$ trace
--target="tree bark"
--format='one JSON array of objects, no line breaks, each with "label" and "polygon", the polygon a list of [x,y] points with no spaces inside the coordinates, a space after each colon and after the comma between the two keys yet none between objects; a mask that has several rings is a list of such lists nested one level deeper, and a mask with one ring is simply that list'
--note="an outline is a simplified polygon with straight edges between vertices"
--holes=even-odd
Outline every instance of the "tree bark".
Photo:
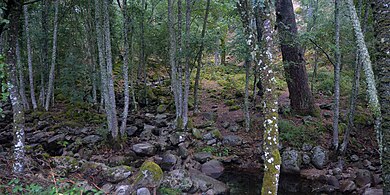
[{"label": "tree bark", "polygon": [[390,66],[389,68],[390,60],[389,56],[390,46],[390,28],[389,21],[390,17],[389,6],[389,0],[373,0],[374,16],[374,25],[376,41],[376,48],[377,52],[376,59],[377,69],[378,71],[376,75],[379,83],[378,88],[378,92],[380,100],[381,109],[383,121],[382,122],[383,149],[382,154],[382,176],[384,183],[383,190],[383,194],[386,195],[390,194],[390,78]]},{"label": "tree bark", "polygon": [[190,35],[191,5],[191,0],[186,0],[186,21],[185,36],[186,34],[185,41],[185,77],[184,90],[183,109],[183,126],[186,130],[187,129],[188,121],[188,101],[189,97],[190,79],[190,70],[189,66],[190,60]]},{"label": "tree bark", "polygon": [[333,134],[332,145],[335,151],[336,149],[337,151],[339,144],[339,126],[338,128],[339,122],[339,113],[340,91],[340,66],[341,62],[340,45],[340,23],[339,16],[340,18],[339,9],[339,0],[335,0],[335,9],[334,13],[335,25],[335,57],[334,78],[334,92],[333,121]]},{"label": "tree bark", "polygon": [[6,56],[6,60],[9,77],[8,81],[8,85],[12,107],[13,113],[14,152],[14,160],[13,169],[14,173],[22,173],[24,169],[25,163],[25,124],[24,111],[21,98],[19,92],[18,80],[17,75],[16,52],[16,42],[18,38],[19,26],[19,22],[22,8],[21,4],[17,3],[14,1],[10,1],[7,3],[9,6],[9,13],[8,40],[7,40],[9,49],[7,51]]},{"label": "tree bark", "polygon": [[121,136],[124,137],[126,128],[127,126],[127,121],[129,106],[129,88],[128,67],[129,51],[128,30],[128,24],[127,1],[123,0],[122,5],[123,3],[123,11],[122,9],[124,19],[123,26],[124,47],[123,68],[124,88],[124,107],[122,117],[122,121],[120,129]]},{"label": "tree bark", "polygon": [[20,49],[19,40],[17,37],[16,42],[16,54],[17,68],[19,76],[19,92],[21,97],[22,103],[24,107],[25,110],[29,110],[30,108],[30,106],[27,99],[25,89],[24,73],[23,69],[24,70],[22,65],[21,58]]},{"label": "tree bark", "polygon": [[199,105],[198,94],[200,78],[200,72],[202,65],[202,58],[204,46],[204,39],[206,30],[207,22],[210,6],[210,0],[207,0],[207,3],[203,23],[201,35],[201,43],[199,51],[199,53],[197,61],[197,65],[196,74],[194,90],[194,112],[199,112]]},{"label": "tree bark", "polygon": [[[178,50],[178,54],[176,58],[176,64],[178,77],[177,86],[178,100],[179,100],[178,104],[179,108],[178,118],[182,121],[183,103],[183,70],[182,66],[183,60],[183,51],[182,26],[182,0],[178,0],[177,2],[178,10],[178,16],[177,14],[178,19],[177,38]],[[178,127],[182,129],[182,125]]]},{"label": "tree bark", "polygon": [[[146,70],[147,70],[145,49],[146,45],[145,44],[145,24],[144,26],[145,20],[146,4],[146,0],[142,0],[141,2],[142,6],[141,15],[140,21],[141,20],[140,26],[141,34],[140,39],[141,43],[140,56],[139,77],[140,78],[143,78],[143,88],[144,86],[143,95],[144,99],[142,100],[145,105],[149,104],[148,103],[147,96],[147,88],[146,84],[147,78]],[[142,70],[142,77],[140,75]]]},{"label": "tree bark", "polygon": [[373,71],[369,53],[368,52],[360,24],[359,18],[358,17],[352,0],[347,0],[349,12],[353,26],[356,39],[357,48],[362,58],[363,67],[366,78],[367,88],[367,92],[369,100],[369,107],[373,114],[375,122],[374,123],[374,128],[377,134],[377,138],[380,154],[382,157],[383,145],[382,139],[383,135],[381,129],[381,107],[378,100],[377,91],[375,83],[375,77]]},{"label": "tree bark", "polygon": [[55,73],[56,55],[57,45],[57,41],[58,21],[58,4],[59,4],[58,0],[55,0],[54,5],[55,10],[54,17],[54,21],[53,40],[53,47],[52,52],[51,65],[50,69],[48,85],[47,92],[46,100],[45,105],[45,110],[48,111],[49,109],[50,101],[53,94],[54,97],[54,87]]},{"label": "tree bark", "polygon": [[246,59],[245,62],[246,77],[245,80],[245,90],[244,105],[245,123],[245,128],[246,132],[249,132],[250,130],[250,120],[249,103],[249,89],[250,71],[250,67],[251,61],[250,59]]},{"label": "tree bark", "polygon": [[111,126],[109,127],[109,131],[110,131],[113,139],[116,140],[118,137],[118,124],[115,98],[114,83],[114,79],[112,62],[111,43],[110,29],[109,12],[108,8],[109,4],[109,0],[103,0],[103,25],[104,31],[105,51],[105,55],[107,72],[106,72],[108,93],[108,101],[106,101],[106,105],[112,114],[110,117],[111,122]]},{"label": "tree bark", "polygon": [[46,85],[45,80],[47,76],[47,71],[49,68],[48,58],[49,54],[48,50],[49,44],[49,36],[48,23],[49,11],[50,5],[48,0],[42,0],[41,20],[42,30],[42,34],[43,34],[41,42],[42,43],[41,48],[42,52],[41,57],[42,61],[41,68],[40,88],[39,101],[41,107],[45,107],[45,102],[46,90],[45,92]]},{"label": "tree bark", "polygon": [[290,95],[291,104],[291,108],[296,114],[307,115],[318,115],[318,109],[314,102],[314,100],[308,82],[308,77],[306,71],[304,56],[303,50],[297,41],[297,27],[294,14],[292,0],[278,0],[276,4],[276,18],[279,34],[281,44],[281,48],[286,78]]},{"label": "tree bark", "polygon": [[171,68],[171,87],[173,91],[174,95],[174,99],[176,111],[176,126],[178,122],[179,124],[179,100],[177,88],[178,88],[177,78],[176,55],[176,47],[177,47],[176,43],[176,39],[174,27],[173,6],[173,2],[172,0],[168,0],[168,20],[169,36],[170,44],[169,42],[170,47],[169,52],[169,57]]},{"label": "tree bark", "polygon": [[23,7],[25,23],[25,30],[27,46],[27,53],[28,63],[29,77],[30,95],[31,100],[32,104],[34,110],[37,109],[37,104],[35,96],[34,77],[33,71],[32,60],[31,42],[30,38],[29,25],[28,5],[24,5]]}]

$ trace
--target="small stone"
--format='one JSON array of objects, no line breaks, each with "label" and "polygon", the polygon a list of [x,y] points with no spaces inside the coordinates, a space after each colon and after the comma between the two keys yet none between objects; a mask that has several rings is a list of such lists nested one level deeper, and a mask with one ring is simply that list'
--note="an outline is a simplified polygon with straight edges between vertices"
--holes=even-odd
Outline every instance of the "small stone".
[{"label": "small stone", "polygon": [[321,147],[322,146],[317,146],[312,149],[312,157],[311,155],[312,164],[318,169],[323,169],[325,165],[326,165],[328,160],[328,156],[326,150]]},{"label": "small stone", "polygon": [[338,179],[334,176],[329,176],[327,179],[327,183],[332,186],[336,189],[339,189],[340,187],[340,185]]},{"label": "small stone", "polygon": [[104,184],[101,188],[101,190],[107,194],[110,194],[114,187],[112,184],[108,183]]},{"label": "small stone", "polygon": [[306,152],[310,151],[311,149],[312,151],[313,146],[310,144],[304,143],[302,146],[302,150]]},{"label": "small stone", "polygon": [[364,160],[363,161],[363,166],[368,167],[369,165],[370,167],[372,163],[368,160],[366,159]]},{"label": "small stone", "polygon": [[131,187],[128,185],[122,185],[118,186],[115,192],[115,195],[130,195],[130,193]]},{"label": "small stone", "polygon": [[127,178],[132,174],[131,167],[125,166],[116,166],[118,167],[113,167],[106,170],[103,174],[103,175],[106,179],[108,181],[112,183],[117,183]]},{"label": "small stone", "polygon": [[155,154],[156,150],[156,148],[152,144],[145,142],[146,143],[141,143],[133,145],[132,148],[135,153],[141,155],[146,155],[151,156]]},{"label": "small stone", "polygon": [[102,139],[100,136],[96,135],[91,135],[84,137],[82,140],[83,143],[88,144],[94,144],[98,142]]},{"label": "small stone", "polygon": [[202,135],[199,129],[193,128],[192,131],[192,135],[197,139],[201,139],[202,137]]},{"label": "small stone", "polygon": [[236,132],[241,128],[237,125],[232,125],[227,129],[232,132]]},{"label": "small stone", "polygon": [[161,165],[162,170],[167,171],[171,170],[175,165],[177,161],[177,156],[167,153],[169,154],[166,154],[162,157],[162,161],[160,167]]},{"label": "small stone", "polygon": [[359,157],[357,155],[353,154],[350,158],[352,162],[356,162],[359,161]]},{"label": "small stone", "polygon": [[224,136],[223,139],[222,143],[226,146],[237,146],[242,144],[242,138],[236,135],[226,135],[228,136]]},{"label": "small stone", "polygon": [[356,185],[353,181],[349,180],[341,180],[340,183],[340,191],[343,192],[352,192],[357,189]]},{"label": "small stone", "polygon": [[137,189],[137,195],[151,195],[151,194],[148,188],[142,187],[144,188],[141,188]]},{"label": "small stone", "polygon": [[194,154],[194,159],[199,162],[202,163],[204,163],[209,160],[212,159],[212,154],[208,152],[199,152]]},{"label": "small stone", "polygon": [[371,188],[367,188],[363,194],[364,195],[383,195],[383,189],[377,189]]},{"label": "small stone", "polygon": [[129,128],[128,126],[126,130],[127,136],[131,136],[135,134],[138,129],[136,126],[129,126]]},{"label": "small stone", "polygon": [[356,177],[355,181],[358,187],[362,187],[366,185],[371,183],[371,175],[370,171],[363,169],[358,169],[356,173]]},{"label": "small stone", "polygon": [[222,125],[223,128],[227,129],[230,125],[230,123],[228,122],[224,122]]},{"label": "small stone", "polygon": [[307,154],[303,154],[302,157],[302,163],[305,165],[309,165],[311,161],[311,159],[309,155]]}]

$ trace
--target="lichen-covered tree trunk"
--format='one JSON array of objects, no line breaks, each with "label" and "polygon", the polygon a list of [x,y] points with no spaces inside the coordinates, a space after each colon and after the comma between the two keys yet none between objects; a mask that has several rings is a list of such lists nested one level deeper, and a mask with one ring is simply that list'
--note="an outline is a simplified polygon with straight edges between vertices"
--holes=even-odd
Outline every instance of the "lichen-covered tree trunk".
[{"label": "lichen-covered tree trunk", "polygon": [[176,122],[180,122],[178,121],[179,111],[179,101],[177,87],[178,83],[177,78],[176,55],[176,47],[177,47],[176,43],[176,39],[174,25],[173,8],[173,4],[172,0],[168,0],[168,18],[169,38],[169,43],[170,47],[169,52],[169,59],[171,67],[171,87],[174,95],[174,99],[176,111]]},{"label": "lichen-covered tree trunk", "polygon": [[21,4],[17,3],[14,1],[10,1],[8,7],[10,14],[9,13],[8,39],[7,43],[9,48],[6,53],[6,60],[8,72],[8,85],[12,107],[13,113],[14,152],[14,160],[13,169],[14,173],[22,173],[24,169],[25,163],[25,126],[24,111],[21,98],[19,91],[17,71],[16,56],[16,42],[18,38],[19,26],[19,22],[22,8]]},{"label": "lichen-covered tree trunk", "polygon": [[381,109],[378,98],[374,75],[370,58],[366,45],[360,24],[359,18],[358,17],[352,0],[347,0],[349,12],[353,26],[356,39],[357,48],[361,56],[364,71],[366,79],[367,87],[367,91],[369,102],[369,107],[373,114],[375,122],[374,123],[374,128],[376,132],[380,154],[382,154],[383,142],[382,142],[381,119]]},{"label": "lichen-covered tree trunk", "polygon": [[340,66],[341,62],[340,45],[340,22],[339,17],[340,19],[339,8],[339,0],[335,0],[335,9],[334,13],[335,25],[335,56],[334,77],[334,95],[333,116],[333,130],[332,147],[336,150],[338,149],[339,141],[338,136],[339,138],[339,113],[340,91]]},{"label": "lichen-covered tree trunk", "polygon": [[188,105],[190,82],[190,69],[189,65],[190,61],[190,52],[189,54],[190,46],[190,35],[191,5],[191,0],[186,0],[186,14],[185,35],[185,80],[184,87],[183,108],[183,127],[187,129],[188,119],[188,110],[189,106]]},{"label": "lichen-covered tree trunk", "polygon": [[106,105],[112,114],[110,117],[111,122],[111,126],[109,126],[109,130],[111,133],[113,139],[116,140],[118,137],[118,122],[117,117],[116,104],[114,86],[114,78],[112,62],[111,43],[110,22],[109,11],[108,6],[109,8],[109,0],[103,0],[103,4],[102,8],[103,14],[103,23],[105,48],[106,70],[107,84],[108,96],[108,100],[106,100]]},{"label": "lichen-covered tree trunk", "polygon": [[59,4],[58,0],[55,0],[54,5],[55,12],[54,13],[54,19],[53,38],[53,46],[52,50],[51,63],[49,76],[48,85],[45,103],[45,110],[48,111],[50,103],[50,101],[52,97],[52,94],[54,97],[54,87],[55,71],[57,48],[57,42],[58,22],[58,4]]},{"label": "lichen-covered tree trunk", "polygon": [[280,166],[281,162],[280,155],[278,148],[279,140],[278,125],[278,106],[277,97],[275,91],[276,80],[272,68],[274,63],[273,52],[274,45],[273,44],[273,33],[272,20],[273,16],[270,10],[270,1],[265,2],[265,8],[262,14],[263,21],[262,19],[263,34],[261,47],[257,44],[255,31],[250,26],[250,22],[253,14],[250,12],[253,8],[247,0],[239,0],[238,7],[244,27],[247,43],[250,48],[253,61],[258,64],[262,62],[261,75],[262,83],[264,87],[264,97],[263,101],[264,107],[264,113],[265,119],[263,123],[264,128],[263,141],[263,148],[265,156],[264,167],[265,167],[262,188],[262,194],[268,194],[277,195],[280,171]]},{"label": "lichen-covered tree trunk", "polygon": [[204,39],[206,31],[208,17],[210,6],[210,0],[207,0],[206,8],[203,23],[201,34],[201,44],[199,50],[197,62],[196,75],[195,79],[194,92],[194,112],[199,112],[199,105],[198,94],[200,78],[200,72],[202,65],[202,57],[204,46]]},{"label": "lichen-covered tree trunk", "polygon": [[377,78],[379,83],[378,87],[378,91],[379,95],[382,114],[382,134],[383,138],[382,165],[382,177],[384,182],[383,191],[384,195],[390,195],[390,65],[390,27],[389,22],[390,18],[389,5],[389,0],[373,0],[374,16],[375,20],[374,25],[376,40],[376,47],[377,53],[376,53]]},{"label": "lichen-covered tree trunk", "polygon": [[30,39],[29,24],[28,5],[25,5],[23,6],[24,18],[25,21],[24,26],[26,38],[27,48],[27,56],[29,77],[30,95],[31,100],[32,104],[34,110],[37,109],[37,104],[35,96],[34,78],[32,62],[31,39],[30,41]]},{"label": "lichen-covered tree trunk", "polygon": [[123,25],[123,38],[124,38],[123,42],[124,46],[123,67],[122,67],[124,82],[124,107],[122,117],[122,121],[120,129],[120,133],[122,137],[125,135],[125,131],[127,126],[127,121],[129,106],[129,86],[128,69],[129,51],[128,30],[128,25],[127,0],[123,0],[122,2],[123,8],[122,13],[123,11],[123,16],[124,20]]},{"label": "lichen-covered tree trunk", "polygon": [[[352,84],[352,90],[350,98],[348,117],[348,123],[343,138],[343,143],[339,146],[339,151],[341,155],[345,155],[348,145],[350,134],[350,133],[354,127],[354,121],[355,113],[356,109],[357,99],[359,92],[360,81],[361,69],[362,66],[360,54],[358,50],[356,50],[355,62],[354,73],[354,80]],[[363,34],[365,33],[367,25],[368,15],[369,5],[369,1],[367,1],[366,4],[364,18],[362,24],[363,22],[362,30]],[[361,8],[357,9],[361,11]],[[360,15],[359,11],[357,15]]]},{"label": "lichen-covered tree trunk", "polygon": [[23,105],[26,110],[29,110],[30,108],[30,106],[27,99],[25,89],[24,73],[24,69],[22,65],[21,58],[19,41],[20,40],[16,39],[16,55],[17,67],[19,79],[19,91]]},{"label": "lichen-covered tree trunk", "polygon": [[308,82],[308,77],[306,71],[304,56],[303,50],[298,42],[297,27],[294,14],[293,5],[291,0],[277,0],[276,7],[276,18],[279,34],[281,48],[285,72],[285,75],[288,86],[291,103],[291,108],[295,113],[303,115],[318,115],[318,109],[315,104]]}]

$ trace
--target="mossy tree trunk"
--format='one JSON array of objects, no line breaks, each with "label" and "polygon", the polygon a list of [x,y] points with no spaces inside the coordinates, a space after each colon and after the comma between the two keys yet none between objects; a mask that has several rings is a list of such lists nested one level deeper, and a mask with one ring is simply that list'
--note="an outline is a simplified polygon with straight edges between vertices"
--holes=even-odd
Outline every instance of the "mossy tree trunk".
[{"label": "mossy tree trunk", "polygon": [[389,4],[389,0],[373,0],[374,16],[375,20],[374,25],[376,40],[377,56],[376,54],[377,71],[377,78],[379,83],[378,87],[378,91],[380,99],[381,108],[382,116],[382,134],[383,138],[382,165],[382,177],[384,182],[383,193],[385,195],[390,195],[390,65],[390,27],[389,23],[390,19]]},{"label": "mossy tree trunk", "polygon": [[308,82],[308,77],[306,71],[304,56],[303,50],[298,42],[297,27],[294,14],[293,5],[291,0],[277,0],[276,7],[276,19],[278,28],[285,73],[285,75],[288,86],[291,103],[291,108],[296,114],[307,115],[318,115],[319,110],[315,104]]},{"label": "mossy tree trunk", "polygon": [[277,193],[279,180],[281,159],[280,158],[280,154],[278,148],[279,140],[278,125],[278,106],[277,97],[275,91],[276,80],[272,68],[274,64],[273,49],[274,48],[273,41],[274,35],[272,21],[273,16],[271,10],[271,2],[266,0],[262,16],[262,42],[261,47],[256,39],[256,32],[251,28],[250,23],[253,17],[253,13],[252,12],[254,9],[247,0],[239,0],[237,7],[240,13],[241,19],[244,25],[244,29],[246,37],[246,42],[250,48],[253,61],[258,64],[263,63],[261,70],[261,77],[264,88],[264,97],[263,101],[264,109],[263,108],[265,119],[263,123],[264,128],[263,141],[263,147],[265,156],[265,160],[264,164],[265,168],[262,187],[262,194],[269,194],[276,195]]},{"label": "mossy tree trunk", "polygon": [[191,0],[186,0],[186,14],[185,35],[185,80],[184,87],[183,108],[183,117],[182,115],[183,121],[183,127],[187,129],[188,119],[188,106],[189,108],[188,101],[189,97],[190,79],[190,52],[189,54],[190,48],[190,35],[191,5]]},{"label": "mossy tree trunk", "polygon": [[335,56],[334,77],[334,95],[333,116],[333,131],[332,146],[334,150],[338,150],[339,141],[338,136],[339,138],[339,113],[340,91],[340,66],[341,62],[340,43],[340,16],[339,12],[340,8],[340,2],[339,0],[335,0],[335,8],[334,12],[335,26],[335,52],[334,50]]}]

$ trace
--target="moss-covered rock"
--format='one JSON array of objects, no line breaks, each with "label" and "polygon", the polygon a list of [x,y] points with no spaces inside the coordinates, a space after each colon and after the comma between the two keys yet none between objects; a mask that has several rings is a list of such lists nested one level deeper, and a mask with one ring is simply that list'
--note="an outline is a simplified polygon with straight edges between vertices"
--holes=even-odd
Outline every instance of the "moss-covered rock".
[{"label": "moss-covered rock", "polygon": [[211,133],[214,138],[222,140],[223,137],[221,133],[218,129],[215,129],[211,131]]},{"label": "moss-covered rock", "polygon": [[229,111],[235,111],[240,109],[241,108],[240,105],[234,105],[229,107]]},{"label": "moss-covered rock", "polygon": [[133,185],[133,189],[137,189],[141,187],[153,187],[158,188],[163,178],[163,172],[159,165],[158,166],[155,162],[149,161],[145,161],[141,166],[137,174],[135,175]]},{"label": "moss-covered rock", "polygon": [[161,113],[159,114],[166,112],[166,111],[168,107],[167,105],[161,104],[157,107],[157,110],[156,108],[157,113]]},{"label": "moss-covered rock", "polygon": [[193,128],[192,131],[192,135],[197,139],[202,139],[202,134],[200,130],[195,128]]}]

